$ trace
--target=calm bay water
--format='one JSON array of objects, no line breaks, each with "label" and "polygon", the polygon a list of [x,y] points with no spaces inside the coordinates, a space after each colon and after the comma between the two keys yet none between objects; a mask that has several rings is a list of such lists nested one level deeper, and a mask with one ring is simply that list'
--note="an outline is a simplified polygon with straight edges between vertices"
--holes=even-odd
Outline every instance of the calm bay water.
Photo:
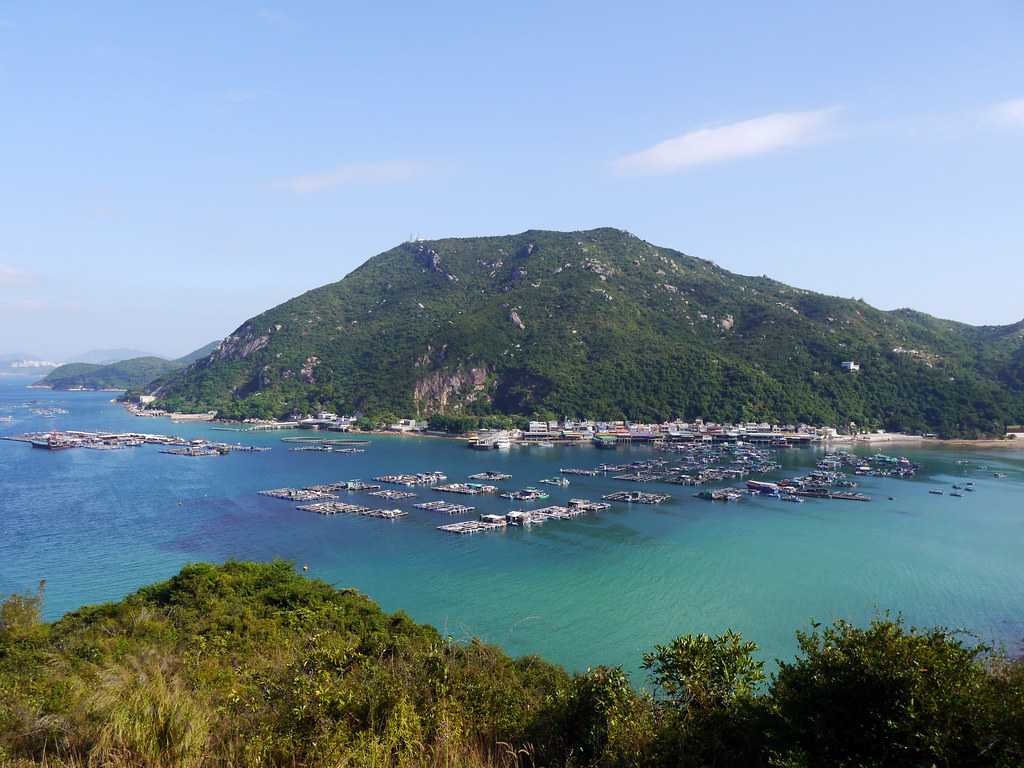
[{"label": "calm bay water", "polygon": [[[0,435],[47,429],[111,429],[198,436],[272,446],[271,452],[195,459],[161,454],[154,446],[118,451],[42,451],[0,440],[0,591],[6,594],[47,580],[46,615],[52,619],[83,604],[120,598],[143,584],[170,576],[186,562],[284,557],[310,566],[310,575],[365,592],[388,610],[400,609],[459,638],[480,637],[516,654],[537,653],[575,670],[599,663],[620,664],[636,675],[642,652],[681,633],[735,629],[759,643],[766,658],[793,656],[795,629],[840,617],[863,623],[880,610],[899,610],[912,623],[966,627],[1019,653],[1024,633],[1024,451],[954,451],[937,448],[883,448],[910,456],[924,467],[916,481],[864,478],[861,489],[876,499],[871,503],[813,500],[801,505],[755,498],[728,505],[698,501],[689,489],[651,484],[673,494],[674,502],[656,507],[617,505],[605,512],[534,528],[466,536],[443,535],[435,526],[458,519],[410,508],[412,503],[445,496],[425,489],[403,506],[412,514],[396,521],[310,514],[257,494],[260,489],[360,478],[388,472],[444,471],[454,481],[488,468],[513,474],[512,487],[528,486],[566,466],[590,466],[652,455],[649,448],[621,449],[615,454],[586,447],[541,448],[479,453],[451,440],[377,436],[365,454],[343,455],[289,452],[280,432],[242,434],[213,431],[210,426],[132,417],[110,401],[111,393],[56,393],[0,383],[0,415],[13,415],[15,422],[0,425]],[[602,478],[573,477],[569,489],[549,488],[552,504],[577,496],[595,499],[612,489],[639,487]],[[810,449],[785,451],[780,477],[813,465],[818,453]],[[960,499],[926,493],[962,479],[974,479],[978,490]],[[71,412],[49,419],[31,415],[22,405],[32,400]],[[495,498],[470,500],[483,513],[521,506]],[[397,504],[351,494],[371,507]]]}]

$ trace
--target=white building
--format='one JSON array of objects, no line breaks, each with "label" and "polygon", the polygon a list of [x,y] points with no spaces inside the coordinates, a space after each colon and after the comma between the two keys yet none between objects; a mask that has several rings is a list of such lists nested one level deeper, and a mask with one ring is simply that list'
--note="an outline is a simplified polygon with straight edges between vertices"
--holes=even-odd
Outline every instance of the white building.
[{"label": "white building", "polygon": [[841,367],[845,370],[849,372],[858,372],[860,369],[860,363],[853,361],[841,361]]}]

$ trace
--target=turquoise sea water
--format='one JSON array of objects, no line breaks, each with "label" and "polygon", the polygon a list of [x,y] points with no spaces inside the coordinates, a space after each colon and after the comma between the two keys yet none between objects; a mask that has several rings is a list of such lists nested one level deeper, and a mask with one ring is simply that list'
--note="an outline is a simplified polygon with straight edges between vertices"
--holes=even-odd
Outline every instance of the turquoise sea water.
[{"label": "turquoise sea water", "polygon": [[[637,675],[642,652],[681,633],[736,629],[760,644],[765,658],[790,657],[796,649],[793,632],[813,619],[866,621],[880,609],[900,610],[910,622],[966,627],[1019,653],[1024,633],[1024,452],[890,448],[924,465],[917,480],[863,479],[861,489],[876,498],[872,503],[812,500],[799,506],[759,497],[728,505],[696,500],[691,489],[654,484],[644,487],[673,493],[674,501],[659,507],[615,505],[611,510],[535,528],[465,536],[441,534],[435,526],[458,519],[410,508],[413,502],[445,497],[429,490],[398,504],[351,493],[368,506],[405,507],[411,515],[396,521],[302,513],[286,502],[256,495],[260,489],[369,477],[386,472],[444,471],[454,481],[487,468],[511,473],[516,488],[556,474],[560,466],[588,466],[652,455],[649,447],[599,452],[589,447],[516,449],[501,453],[468,451],[461,443],[433,438],[376,437],[366,454],[350,455],[289,452],[280,432],[240,434],[212,431],[210,426],[131,417],[104,393],[56,393],[0,383],[0,415],[14,415],[14,423],[0,425],[0,435],[55,428],[129,430],[208,437],[272,446],[271,452],[196,459],[162,454],[153,446],[117,451],[39,451],[19,443],[0,441],[0,593],[25,590],[46,578],[46,615],[52,619],[83,604],[119,598],[143,584],[170,576],[187,561],[286,557],[310,567],[310,575],[364,591],[388,610],[400,609],[459,638],[480,637],[516,654],[537,653],[575,670],[596,664],[620,664]],[[549,488],[552,504],[639,485],[575,476],[567,489]],[[928,495],[928,488],[947,487],[959,479],[974,479],[978,490],[962,499]],[[815,450],[784,451],[782,477],[814,464]],[[69,410],[69,415],[44,420],[20,406],[32,399]],[[472,499],[481,513],[523,506],[496,498]]]}]

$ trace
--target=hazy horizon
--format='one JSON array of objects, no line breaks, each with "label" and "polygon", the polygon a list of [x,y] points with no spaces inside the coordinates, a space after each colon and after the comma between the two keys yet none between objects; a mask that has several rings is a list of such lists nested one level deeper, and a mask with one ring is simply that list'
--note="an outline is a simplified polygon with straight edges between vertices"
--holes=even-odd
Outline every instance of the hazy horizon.
[{"label": "hazy horizon", "polygon": [[407,239],[503,234],[531,229],[578,230],[610,225],[744,274],[765,274],[798,287],[980,325],[1005,325],[1024,318],[1014,287],[1024,276],[1024,76],[1024,6],[996,2],[825,7],[807,2],[780,8],[747,2],[697,9],[650,3],[608,8],[581,3],[482,9],[468,3],[347,10],[331,4],[150,8],[120,2],[97,9],[74,4],[0,8],[0,93],[4,180],[0,197],[0,350],[61,359],[93,348],[130,347],[176,356],[223,337],[248,318],[316,286],[337,280],[370,257]]}]

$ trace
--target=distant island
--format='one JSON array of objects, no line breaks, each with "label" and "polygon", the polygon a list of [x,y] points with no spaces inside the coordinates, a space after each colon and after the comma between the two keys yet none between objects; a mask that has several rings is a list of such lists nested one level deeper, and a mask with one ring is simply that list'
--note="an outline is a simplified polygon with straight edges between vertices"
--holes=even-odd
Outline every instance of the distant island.
[{"label": "distant island", "polygon": [[32,386],[62,390],[121,390],[143,387],[156,379],[207,355],[217,347],[219,342],[213,342],[180,358],[169,360],[154,356],[143,356],[106,362],[75,362],[63,364],[54,368],[41,380]]},{"label": "distant island", "polygon": [[835,425],[956,437],[1002,436],[1008,425],[1024,421],[1024,325],[974,327],[909,310],[881,311],[860,300],[836,298],[792,287],[769,278],[736,275],[702,259],[651,244],[623,231],[605,228],[581,232],[530,231],[510,236],[408,242],[374,257],[340,281],[305,293],[245,322],[207,357],[163,375],[145,388],[167,411],[217,411],[222,418],[280,418],[322,411],[367,414],[389,420],[399,417],[521,415],[583,417],[661,422],[674,418]]}]

